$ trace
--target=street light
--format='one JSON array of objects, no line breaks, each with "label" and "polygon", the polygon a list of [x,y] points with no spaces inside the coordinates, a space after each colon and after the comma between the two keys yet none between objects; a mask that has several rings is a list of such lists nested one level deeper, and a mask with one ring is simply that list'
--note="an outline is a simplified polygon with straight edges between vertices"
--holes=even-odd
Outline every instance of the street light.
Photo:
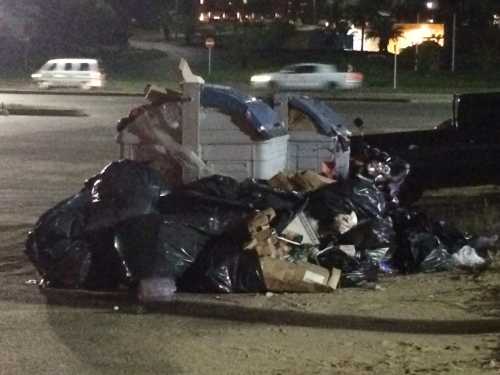
[{"label": "street light", "polygon": [[[415,55],[414,70],[417,71],[418,71],[418,55],[419,51],[418,46],[418,40],[415,45]],[[436,7],[436,3],[433,1],[428,1],[425,3],[425,7],[429,10],[431,10],[435,8]],[[417,11],[417,27],[421,27],[419,26],[420,22],[420,13],[421,12]]]}]

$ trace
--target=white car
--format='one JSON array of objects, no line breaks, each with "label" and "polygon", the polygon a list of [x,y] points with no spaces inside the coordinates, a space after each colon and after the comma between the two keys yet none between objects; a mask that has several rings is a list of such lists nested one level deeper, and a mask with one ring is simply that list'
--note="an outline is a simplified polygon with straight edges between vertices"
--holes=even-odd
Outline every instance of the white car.
[{"label": "white car", "polygon": [[363,80],[363,74],[358,72],[339,72],[334,65],[311,63],[303,63],[286,66],[278,72],[258,74],[251,77],[250,81],[252,86],[256,88],[269,88],[275,90],[285,89],[308,90],[323,90],[339,88],[342,89],[351,89],[361,87]]},{"label": "white car", "polygon": [[99,88],[104,86],[105,80],[105,76],[102,72],[98,60],[94,59],[72,58],[70,59],[66,58],[64,59],[53,59],[48,61],[37,71],[31,75],[32,79],[37,83],[40,88],[46,89],[52,87],[79,87],[83,89]]}]

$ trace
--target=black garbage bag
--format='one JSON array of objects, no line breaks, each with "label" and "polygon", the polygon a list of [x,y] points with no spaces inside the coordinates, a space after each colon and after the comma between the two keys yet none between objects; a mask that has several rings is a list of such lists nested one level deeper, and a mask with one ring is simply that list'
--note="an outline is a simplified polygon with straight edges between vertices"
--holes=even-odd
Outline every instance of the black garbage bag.
[{"label": "black garbage bag", "polygon": [[195,228],[183,224],[177,221],[176,216],[151,214],[132,218],[117,225],[115,232],[115,248],[123,261],[129,280],[133,284],[142,279],[155,278],[166,278],[178,280],[195,261],[198,256],[205,248],[211,237]]},{"label": "black garbage bag", "polygon": [[393,256],[394,264],[403,272],[409,273],[416,272],[428,272],[448,270],[452,267],[451,255],[459,250],[469,242],[469,236],[443,221],[436,221],[432,220],[424,213],[417,210],[401,209],[393,211],[392,216],[395,230],[397,234],[397,250]]},{"label": "black garbage bag", "polygon": [[248,292],[259,293],[266,291],[264,280],[257,253],[254,251],[243,250],[242,245],[242,239],[237,236],[231,235],[225,235],[213,241],[198,258],[191,268],[188,269],[179,282],[179,290],[187,292],[210,293],[244,293]]},{"label": "black garbage bag", "polygon": [[459,230],[445,221],[432,221],[431,225],[431,229],[432,233],[436,235],[449,253],[455,253],[464,246],[467,245],[472,238],[473,237]]},{"label": "black garbage bag", "polygon": [[87,230],[97,230],[101,228],[111,227],[121,221],[133,217],[158,212],[157,207],[160,196],[168,194],[169,190],[158,171],[148,166],[147,163],[129,160],[121,160],[110,163],[97,175],[87,180],[86,185],[91,190],[91,206],[89,212],[88,225]]},{"label": "black garbage bag", "polygon": [[170,195],[162,196],[159,201],[159,209],[161,213],[175,214],[182,221],[212,235],[219,235],[230,228],[240,226],[248,215],[256,210],[262,210],[272,208],[276,211],[276,215],[271,224],[275,230],[279,233],[289,224],[306,203],[305,195],[288,192],[283,192],[272,188],[266,181],[250,179],[240,183],[230,177],[214,175],[184,186],[174,191]]},{"label": "black garbage bag", "polygon": [[276,217],[272,220],[271,224],[277,233],[281,233],[292,221],[298,213],[302,211],[307,204],[307,196],[301,193],[281,191],[272,187],[267,180],[247,179],[240,184],[240,194],[239,199],[243,202],[258,210],[264,210],[272,207],[276,213]]},{"label": "black garbage bag", "polygon": [[160,213],[171,215],[175,215],[177,221],[187,226],[193,227],[203,232],[212,236],[216,236],[220,235],[231,228],[243,225],[246,218],[254,210],[250,204],[239,201],[239,185],[236,181],[229,177],[221,176],[213,176],[204,178],[180,188],[167,195],[160,197],[158,207]]},{"label": "black garbage bag", "polygon": [[224,199],[230,201],[238,201],[240,193],[240,183],[236,180],[228,176],[216,175],[211,175],[213,176],[205,177],[185,185],[180,188],[183,191],[187,191],[196,192],[208,196]]},{"label": "black garbage bag", "polygon": [[452,258],[449,252],[443,247],[438,246],[430,251],[424,259],[420,262],[419,266],[418,271],[423,272],[435,272],[451,270],[454,266]]},{"label": "black garbage bag", "polygon": [[360,286],[369,282],[376,282],[378,279],[378,265],[369,259],[362,259],[359,253],[355,256],[351,256],[334,246],[332,246],[322,251],[315,257],[319,265],[328,269],[336,268],[342,270],[340,284],[341,287],[351,287]]},{"label": "black garbage bag", "polygon": [[371,264],[376,265],[380,271],[384,273],[391,274],[397,272],[397,270],[393,263],[393,256],[395,249],[388,247],[384,247],[376,249],[368,249],[363,252],[362,259],[367,260]]},{"label": "black garbage bag", "polygon": [[25,253],[45,280],[54,284],[70,288],[75,288],[83,285],[86,279],[90,265],[90,249],[83,239],[85,231],[87,210],[90,203],[90,192],[87,188],[76,195],[61,202],[43,214],[38,220],[34,228],[29,234],[25,244]]},{"label": "black garbage bag", "polygon": [[377,249],[381,248],[394,247],[395,245],[396,234],[393,227],[392,220],[389,218],[385,218],[381,219],[372,219],[364,220],[349,230],[338,237],[339,244],[352,244],[358,249]]},{"label": "black garbage bag", "polygon": [[192,227],[211,236],[217,236],[222,234],[232,228],[244,225],[246,217],[255,210],[235,202],[230,202],[209,196],[198,194],[188,191],[179,191],[160,198],[159,209],[160,213],[175,216],[176,221],[184,225]]},{"label": "black garbage bag", "polygon": [[368,179],[360,177],[355,178],[327,185],[324,187],[310,193],[309,202],[306,209],[309,214],[323,225],[327,226],[333,223],[334,218],[339,214],[348,214],[354,211],[360,220],[369,219],[380,219],[384,218],[386,206],[384,194]]},{"label": "black garbage bag", "polygon": [[96,290],[103,289],[115,289],[121,284],[127,282],[126,275],[126,269],[124,265],[123,260],[120,255],[116,250],[114,240],[114,232],[113,228],[106,228],[101,230],[92,232],[86,232],[84,239],[89,248],[91,255],[91,263],[86,280],[82,287],[86,289],[92,289]]}]

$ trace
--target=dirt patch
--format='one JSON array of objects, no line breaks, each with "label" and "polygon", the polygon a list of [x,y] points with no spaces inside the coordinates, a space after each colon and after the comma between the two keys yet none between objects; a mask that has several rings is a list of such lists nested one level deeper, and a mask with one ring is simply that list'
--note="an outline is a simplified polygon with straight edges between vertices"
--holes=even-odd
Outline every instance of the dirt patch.
[{"label": "dirt patch", "polygon": [[26,373],[49,374],[59,373],[146,374],[370,374],[443,374],[448,373],[499,374],[500,290],[499,263],[484,273],[475,275],[459,272],[388,277],[383,279],[378,289],[341,289],[329,294],[219,295],[180,295],[172,302],[145,308],[137,305],[126,291],[118,293],[96,293],[50,290],[41,293],[33,282],[38,276],[22,252],[29,225],[0,226],[2,241],[0,248],[0,318],[2,361],[2,374]]}]

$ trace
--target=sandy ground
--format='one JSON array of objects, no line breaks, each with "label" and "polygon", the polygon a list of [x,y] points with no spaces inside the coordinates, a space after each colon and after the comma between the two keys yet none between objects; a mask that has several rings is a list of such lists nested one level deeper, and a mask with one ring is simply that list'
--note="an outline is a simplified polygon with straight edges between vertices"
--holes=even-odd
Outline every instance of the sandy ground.
[{"label": "sandy ground", "polygon": [[330,294],[218,295],[179,295],[176,300],[162,305],[143,308],[133,303],[126,293],[86,293],[39,289],[29,282],[38,276],[22,254],[27,225],[0,227],[2,242],[0,246],[0,374],[312,374],[500,374],[499,264],[479,276],[459,272],[392,277],[382,280],[378,289],[342,289]]},{"label": "sandy ground", "polygon": [[41,291],[29,281],[38,277],[23,253],[26,235],[39,215],[62,199],[77,192],[86,177],[90,177],[117,155],[113,126],[92,117],[60,124],[48,118],[35,125],[32,119],[5,119],[1,122],[0,155],[0,375],[23,374],[199,374],[207,375],[238,374],[500,374],[500,263],[480,276],[461,273],[423,274],[382,279],[379,289],[343,289],[330,294],[236,295],[180,295],[172,303],[143,309],[132,303],[125,292],[118,294],[93,294],[51,290]]}]

